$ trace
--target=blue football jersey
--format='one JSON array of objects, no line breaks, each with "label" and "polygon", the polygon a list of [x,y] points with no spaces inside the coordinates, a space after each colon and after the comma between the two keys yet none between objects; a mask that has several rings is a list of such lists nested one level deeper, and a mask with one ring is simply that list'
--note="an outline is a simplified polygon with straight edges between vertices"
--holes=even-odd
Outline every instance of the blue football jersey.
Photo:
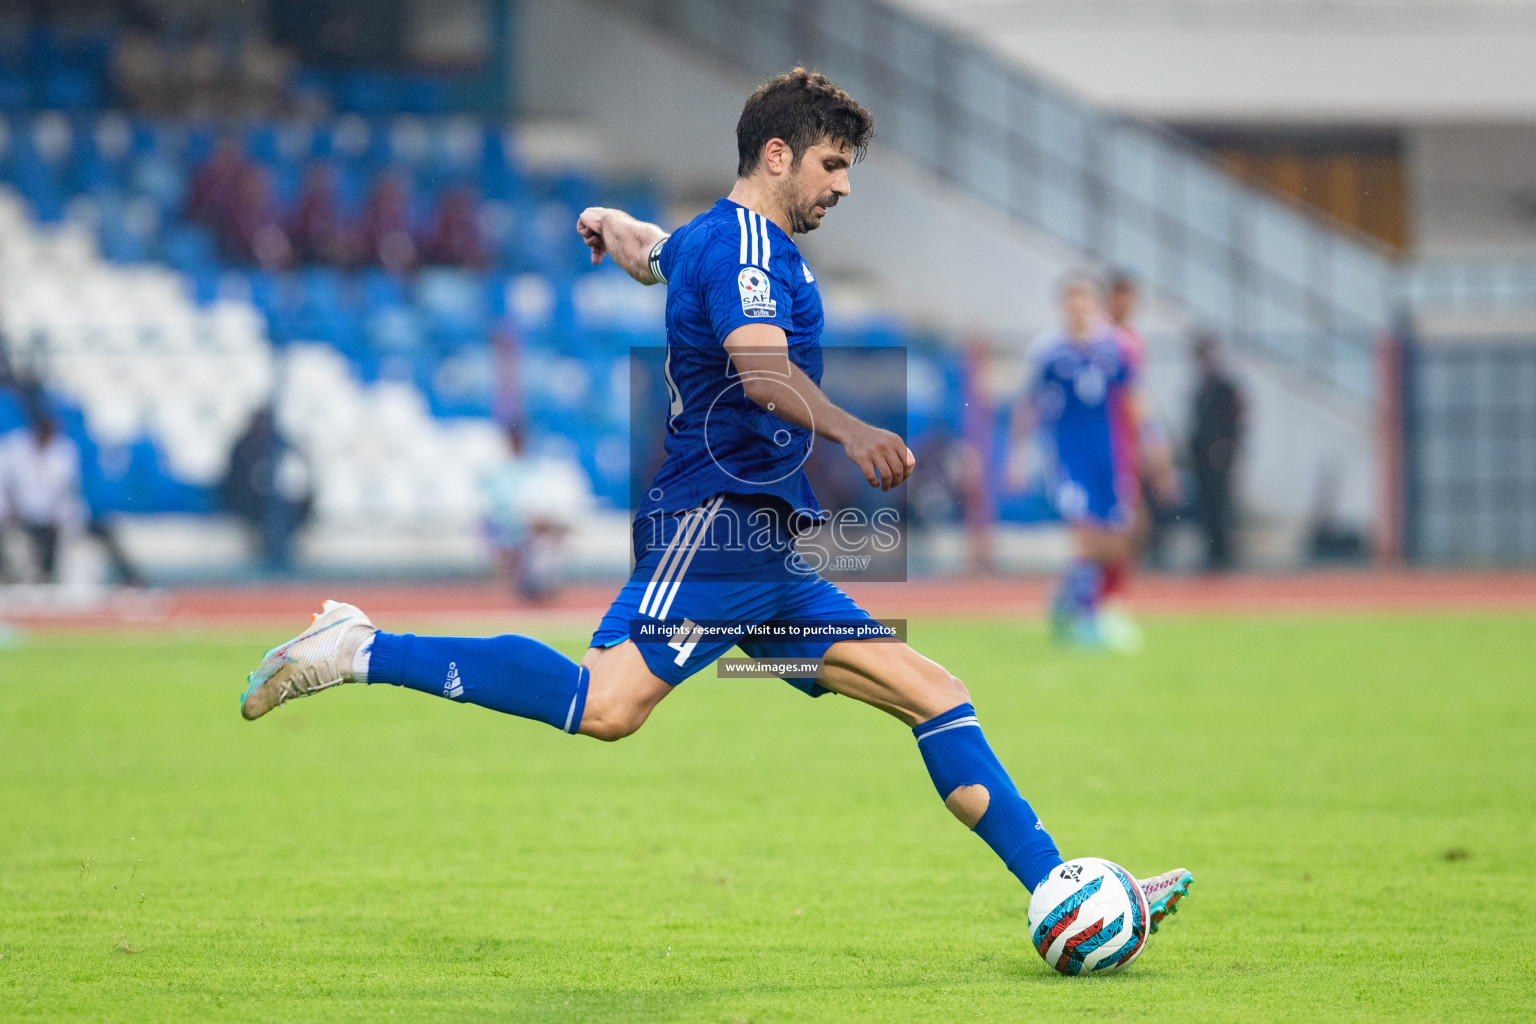
[{"label": "blue football jersey", "polygon": [[1029,387],[1038,426],[1055,461],[1057,471],[1083,483],[1108,478],[1111,488],[1118,457],[1112,425],[1112,398],[1134,384],[1134,368],[1113,333],[1104,329],[1085,341],[1075,342],[1061,334],[1049,335],[1037,342],[1032,353]]},{"label": "blue football jersey", "polygon": [[813,442],[813,432],[785,421],[748,398],[722,344],[731,332],[750,323],[774,324],[786,331],[791,361],[819,386],[823,368],[820,340],[825,319],[815,279],[789,235],[766,218],[726,198],[720,201],[658,244],[649,258],[652,273],[667,285],[665,377],[669,401],[664,460],[644,496],[636,517],[685,510],[718,493],[758,495],[781,500],[792,510],[820,516],[821,508],[802,468]]}]

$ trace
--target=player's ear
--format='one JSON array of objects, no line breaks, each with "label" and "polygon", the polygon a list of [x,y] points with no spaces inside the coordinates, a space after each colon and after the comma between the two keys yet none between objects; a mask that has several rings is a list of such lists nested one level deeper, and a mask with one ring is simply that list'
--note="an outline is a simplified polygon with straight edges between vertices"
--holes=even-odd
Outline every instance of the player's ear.
[{"label": "player's ear", "polygon": [[793,161],[793,150],[784,140],[777,138],[772,138],[765,144],[764,153],[764,164],[771,174],[777,176],[787,172]]}]

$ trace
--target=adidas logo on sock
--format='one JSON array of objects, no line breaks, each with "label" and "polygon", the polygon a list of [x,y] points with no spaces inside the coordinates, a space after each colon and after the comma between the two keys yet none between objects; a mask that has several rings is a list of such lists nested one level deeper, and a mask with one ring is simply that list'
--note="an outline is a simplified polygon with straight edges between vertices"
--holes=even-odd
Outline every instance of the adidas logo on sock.
[{"label": "adidas logo on sock", "polygon": [[458,699],[464,694],[464,688],[455,662],[451,662],[449,668],[443,691],[445,697],[452,699]]}]

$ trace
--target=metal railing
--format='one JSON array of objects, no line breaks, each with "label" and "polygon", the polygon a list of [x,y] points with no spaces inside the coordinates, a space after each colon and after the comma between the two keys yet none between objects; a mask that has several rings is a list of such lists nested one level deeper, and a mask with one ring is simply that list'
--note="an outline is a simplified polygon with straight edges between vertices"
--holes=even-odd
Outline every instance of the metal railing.
[{"label": "metal railing", "polygon": [[608,0],[750,77],[763,78],[799,63],[822,70],[874,110],[879,140],[932,172],[1081,251],[1092,260],[1129,271],[1189,310],[1198,322],[1242,346],[1297,364],[1312,375],[1355,395],[1371,394],[1371,347],[1390,322],[1397,289],[1394,264],[1382,248],[1316,213],[1234,179],[1193,145],[1154,125],[1099,110],[947,31],[873,0]]},{"label": "metal railing", "polygon": [[1536,313],[1536,257],[1505,257],[1467,256],[1421,258],[1404,267],[1402,282],[1402,300],[1405,306],[1416,311],[1464,314]]}]

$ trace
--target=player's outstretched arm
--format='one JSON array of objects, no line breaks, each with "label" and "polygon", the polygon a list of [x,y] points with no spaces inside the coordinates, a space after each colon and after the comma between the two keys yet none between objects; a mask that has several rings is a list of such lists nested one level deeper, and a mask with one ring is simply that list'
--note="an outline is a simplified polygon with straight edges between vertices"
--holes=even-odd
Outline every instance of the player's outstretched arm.
[{"label": "player's outstretched arm", "polygon": [[916,463],[914,455],[898,435],[858,419],[829,400],[819,387],[790,360],[786,333],[776,325],[752,324],[737,328],[728,335],[724,343],[748,397],[783,420],[808,429],[842,446],[847,456],[859,467],[869,485],[887,491],[906,481]]},{"label": "player's outstretched arm", "polygon": [[1144,461],[1153,485],[1164,504],[1175,505],[1182,499],[1171,447],[1161,423],[1156,416],[1148,396],[1139,388],[1130,392],[1130,406],[1142,443]]},{"label": "player's outstretched arm", "polygon": [[1011,493],[1023,490],[1028,481],[1028,461],[1030,438],[1034,428],[1034,411],[1030,395],[1026,392],[1017,399],[1011,409],[1008,434],[1008,447],[1004,470],[1004,490]]},{"label": "player's outstretched arm", "polygon": [[600,264],[604,255],[609,255],[617,265],[637,281],[646,285],[660,283],[650,267],[649,258],[653,248],[667,235],[658,225],[639,221],[623,211],[609,208],[592,207],[583,211],[577,221],[577,231],[591,250],[591,260],[594,265]]}]

